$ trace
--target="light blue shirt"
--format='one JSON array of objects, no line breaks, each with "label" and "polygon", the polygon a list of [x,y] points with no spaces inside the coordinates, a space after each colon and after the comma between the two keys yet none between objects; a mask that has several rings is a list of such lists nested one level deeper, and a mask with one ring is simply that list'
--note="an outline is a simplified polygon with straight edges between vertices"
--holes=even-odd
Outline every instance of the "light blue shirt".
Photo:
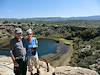
[{"label": "light blue shirt", "polygon": [[32,48],[36,48],[38,46],[38,42],[36,38],[34,37],[32,37],[32,41],[30,43],[27,39],[27,56],[32,56]]},{"label": "light blue shirt", "polygon": [[27,49],[37,48],[36,47],[38,46],[38,42],[36,38],[34,37],[32,37],[32,41],[31,42],[27,41]]}]

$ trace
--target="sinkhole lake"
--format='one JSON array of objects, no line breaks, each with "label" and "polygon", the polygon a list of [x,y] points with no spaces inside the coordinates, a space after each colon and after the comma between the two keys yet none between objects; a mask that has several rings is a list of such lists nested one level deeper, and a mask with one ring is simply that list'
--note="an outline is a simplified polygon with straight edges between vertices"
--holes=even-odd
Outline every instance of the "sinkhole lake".
[{"label": "sinkhole lake", "polygon": [[[38,39],[39,45],[39,47],[37,49],[40,57],[41,56],[42,56],[50,54],[62,53],[63,54],[67,52],[69,48],[69,46],[67,45],[62,45],[58,42],[54,40],[50,39],[49,39],[43,38],[45,39]],[[0,55],[10,55],[9,50],[0,50]]]},{"label": "sinkhole lake", "polygon": [[49,39],[39,39],[39,45],[38,49],[37,49],[40,56],[52,53],[55,53],[57,48],[58,44],[56,41]]},{"label": "sinkhole lake", "polygon": [[49,54],[55,54],[59,52],[64,53],[68,51],[69,47],[68,45],[64,45],[63,43],[63,45],[54,40],[50,39],[39,39],[39,46],[37,50],[38,50],[39,56],[41,56]]}]

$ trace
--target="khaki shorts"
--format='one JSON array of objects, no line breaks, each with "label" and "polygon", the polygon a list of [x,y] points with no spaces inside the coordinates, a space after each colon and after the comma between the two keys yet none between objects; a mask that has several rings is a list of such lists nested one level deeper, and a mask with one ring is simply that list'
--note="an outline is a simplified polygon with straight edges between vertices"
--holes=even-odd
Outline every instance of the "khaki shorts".
[{"label": "khaki shorts", "polygon": [[27,58],[28,62],[27,60],[28,65],[27,63],[28,67],[28,70],[31,71],[33,70],[33,66],[35,66],[35,68],[39,68],[39,63],[38,54],[37,51],[35,56],[27,56]]}]

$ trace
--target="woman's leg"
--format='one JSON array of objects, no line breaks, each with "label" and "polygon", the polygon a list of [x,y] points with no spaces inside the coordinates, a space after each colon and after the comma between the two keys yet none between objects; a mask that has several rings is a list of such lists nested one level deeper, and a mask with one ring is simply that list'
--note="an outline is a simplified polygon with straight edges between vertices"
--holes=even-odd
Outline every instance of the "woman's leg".
[{"label": "woman's leg", "polygon": [[40,69],[39,68],[39,63],[38,52],[36,50],[36,55],[34,56],[36,60],[35,59],[36,66],[35,64],[36,68]]},{"label": "woman's leg", "polygon": [[38,52],[36,50],[36,55],[34,56],[36,60],[35,61],[36,65],[35,63],[35,66],[37,70],[37,74],[40,74],[39,67],[39,63]]},{"label": "woman's leg", "polygon": [[27,64],[28,62],[28,68],[29,72],[32,72],[33,68],[32,70],[32,60],[33,59],[29,58]]}]

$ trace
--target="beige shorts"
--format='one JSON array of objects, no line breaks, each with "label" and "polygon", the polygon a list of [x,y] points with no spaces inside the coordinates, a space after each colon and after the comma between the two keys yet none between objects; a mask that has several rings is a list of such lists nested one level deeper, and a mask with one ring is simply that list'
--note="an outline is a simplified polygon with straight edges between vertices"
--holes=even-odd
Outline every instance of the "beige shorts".
[{"label": "beige shorts", "polygon": [[38,54],[37,51],[35,56],[28,56],[27,58],[28,62],[27,60],[28,64],[27,63],[28,66],[28,70],[31,71],[33,70],[33,65],[35,68],[39,68],[39,63]]}]

